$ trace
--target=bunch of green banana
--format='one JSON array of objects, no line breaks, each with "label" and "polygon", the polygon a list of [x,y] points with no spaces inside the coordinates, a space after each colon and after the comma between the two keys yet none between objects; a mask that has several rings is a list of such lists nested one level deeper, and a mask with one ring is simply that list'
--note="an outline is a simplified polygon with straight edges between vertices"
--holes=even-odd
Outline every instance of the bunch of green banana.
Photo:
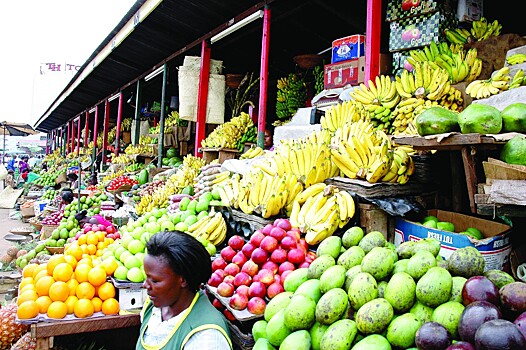
[{"label": "bunch of green banana", "polygon": [[410,176],[413,174],[415,169],[413,160],[410,154],[415,153],[411,147],[403,146],[399,146],[394,148],[392,153],[393,157],[392,161],[389,168],[387,172],[380,180],[382,182],[386,182],[404,184],[408,181]]},{"label": "bunch of green banana", "polygon": [[238,116],[234,117],[229,121],[219,125],[200,143],[203,148],[224,148],[237,149],[238,142],[250,129],[254,127],[254,123],[248,114],[243,112]]},{"label": "bunch of green banana", "polygon": [[463,45],[469,42],[473,41],[473,38],[470,31],[464,28],[446,28],[445,31],[445,36],[448,41],[453,44],[458,44]]},{"label": "bunch of green banana", "polygon": [[476,21],[472,21],[472,26],[470,30],[471,35],[476,41],[480,41],[488,39],[489,37],[496,36],[500,35],[502,29],[502,25],[496,20],[492,21],[494,22],[489,23],[485,17],[481,17],[481,19]]},{"label": "bunch of green banana", "polygon": [[521,53],[517,53],[506,57],[506,61],[509,65],[513,65],[522,63],[526,62],[526,54]]},{"label": "bunch of green banana", "polygon": [[408,99],[413,97],[424,98],[431,100],[439,100],[445,92],[449,91],[450,82],[449,81],[449,74],[445,69],[432,67],[428,60],[421,63],[415,63],[412,73],[404,70],[400,76],[396,76],[396,87],[398,92],[403,98]]},{"label": "bunch of green banana", "polygon": [[239,159],[250,159],[264,155],[265,152],[264,152],[263,148],[262,148],[258,146],[252,146],[246,151],[240,155]]},{"label": "bunch of green banana", "polygon": [[280,119],[289,119],[295,114],[298,108],[305,107],[307,97],[306,90],[306,85],[302,78],[299,75],[291,73],[286,77],[279,78],[277,84],[277,89],[276,116]]},{"label": "bunch of green banana", "polygon": [[472,98],[477,99],[486,98],[504,91],[509,89],[510,82],[511,78],[509,75],[510,70],[509,66],[505,66],[494,73],[489,79],[485,80],[476,80],[470,83],[466,88],[466,93],[470,95]]},{"label": "bunch of green banana", "polygon": [[220,212],[210,211],[209,215],[205,216],[193,224],[188,227],[187,233],[192,236],[199,239],[205,239],[207,240],[216,246],[222,244],[226,238],[227,228],[226,222]]},{"label": "bunch of green banana", "polygon": [[347,191],[341,190],[332,185],[327,185],[324,183],[318,183],[306,189],[298,194],[295,198],[292,204],[292,208],[289,219],[293,227],[299,227],[302,232],[305,233],[305,240],[310,245],[316,245],[326,238],[334,234],[337,229],[344,227],[355,214],[355,206],[354,199]]},{"label": "bunch of green banana", "polygon": [[237,142],[237,144],[236,149],[240,152],[242,152],[246,143],[253,143],[257,141],[257,128],[254,124],[254,126],[248,128],[248,129],[241,137]]},{"label": "bunch of green banana", "polygon": [[324,90],[324,71],[323,67],[318,65],[313,68],[314,82],[315,80],[314,87],[314,94],[317,95]]},{"label": "bunch of green banana", "polygon": [[[326,110],[324,115],[320,118],[321,128],[326,129],[332,133],[338,128],[349,122],[354,122],[361,118],[360,113],[358,113],[356,109],[355,102],[351,100],[348,100],[331,106]],[[381,106],[375,105],[371,105],[374,106],[379,107]]]},{"label": "bunch of green banana", "polygon": [[526,84],[524,71],[522,69],[518,69],[511,80],[509,87],[509,89],[511,89],[519,87]]},{"label": "bunch of green banana", "polygon": [[422,49],[409,50],[410,57],[406,61],[414,67],[420,62],[429,62],[430,67],[435,69],[439,67],[445,69],[449,75],[449,80],[452,85],[463,81],[469,82],[476,79],[480,74],[482,67],[482,60],[477,57],[477,48],[472,48],[466,51],[463,47],[458,45],[453,44],[449,45],[445,42],[436,43],[433,41]]},{"label": "bunch of green banana", "polygon": [[126,173],[127,172],[135,172],[141,170],[145,167],[144,163],[133,163],[129,165],[125,168]]}]

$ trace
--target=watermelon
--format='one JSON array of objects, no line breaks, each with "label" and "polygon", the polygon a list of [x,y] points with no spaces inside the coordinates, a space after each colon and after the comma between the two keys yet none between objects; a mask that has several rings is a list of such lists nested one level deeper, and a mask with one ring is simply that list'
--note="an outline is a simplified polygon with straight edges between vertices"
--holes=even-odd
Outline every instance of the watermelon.
[{"label": "watermelon", "polygon": [[166,157],[169,158],[173,158],[177,156],[177,149],[173,148],[168,148],[170,149],[167,149],[166,153]]}]

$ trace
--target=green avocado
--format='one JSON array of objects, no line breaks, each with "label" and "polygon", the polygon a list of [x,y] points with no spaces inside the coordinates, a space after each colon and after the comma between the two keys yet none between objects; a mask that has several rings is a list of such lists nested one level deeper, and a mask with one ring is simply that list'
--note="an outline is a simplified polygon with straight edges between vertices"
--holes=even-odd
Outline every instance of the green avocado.
[{"label": "green avocado", "polygon": [[501,132],[502,128],[502,119],[501,112],[496,107],[480,103],[470,103],[458,116],[458,123],[460,127],[461,133],[466,134],[470,133],[491,134],[497,134]]},{"label": "green avocado", "polygon": [[445,108],[436,106],[428,109],[418,115],[415,121],[417,130],[420,136],[439,134],[450,132],[459,131],[458,118],[458,113]]}]

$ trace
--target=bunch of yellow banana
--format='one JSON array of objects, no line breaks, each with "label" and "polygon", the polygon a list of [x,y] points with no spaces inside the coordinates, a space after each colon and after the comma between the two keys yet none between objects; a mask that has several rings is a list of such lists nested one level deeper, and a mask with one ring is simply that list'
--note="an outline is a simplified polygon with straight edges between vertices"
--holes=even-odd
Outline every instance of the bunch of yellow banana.
[{"label": "bunch of yellow banana", "polygon": [[132,118],[123,118],[123,120],[121,122],[121,131],[131,131],[132,122],[133,122]]},{"label": "bunch of yellow banana", "polygon": [[205,166],[205,162],[202,158],[196,157],[188,153],[183,159],[183,164],[177,169],[176,173],[170,176],[167,181],[168,182],[172,183],[175,188],[174,193],[180,193],[186,186],[190,185],[195,186],[195,180],[199,173],[201,168]]},{"label": "bunch of yellow banana", "polygon": [[449,90],[450,83],[449,80],[449,75],[446,70],[438,67],[434,68],[427,60],[421,63],[417,62],[413,67],[413,72],[409,72],[405,69],[400,76],[396,76],[396,85],[398,93],[404,98],[408,99],[414,97],[425,98],[431,100],[439,100],[445,92]]},{"label": "bunch of yellow banana", "polygon": [[414,150],[409,146],[398,146],[394,148],[392,153],[393,157],[391,164],[387,172],[380,180],[382,182],[386,182],[404,184],[408,181],[410,176],[414,173],[414,163],[411,154],[414,154]]},{"label": "bunch of yellow banana", "polygon": [[520,70],[517,70],[512,79],[509,85],[509,89],[511,89],[519,87],[525,84],[525,75],[523,70],[522,69],[518,69]]},{"label": "bunch of yellow banana", "polygon": [[308,244],[313,245],[320,243],[322,240],[330,236],[339,228],[344,227],[355,214],[355,204],[353,198],[347,191],[341,190],[332,185],[327,185],[324,183],[318,183],[306,189],[298,194],[295,198],[292,204],[292,208],[289,219],[293,227],[299,227],[302,232],[305,233],[305,239]]},{"label": "bunch of yellow banana", "polygon": [[506,63],[509,65],[513,65],[522,63],[526,62],[526,54],[522,53],[517,53],[506,57]]},{"label": "bunch of yellow banana", "polygon": [[222,243],[226,239],[227,227],[226,223],[221,212],[210,211],[209,215],[202,218],[198,221],[188,227],[187,233],[196,238],[201,238],[207,240],[216,246]]},{"label": "bunch of yellow banana", "polygon": [[135,209],[138,215],[151,211],[155,208],[166,208],[170,203],[169,197],[174,194],[180,193],[180,191],[175,180],[174,176],[172,176],[164,182],[162,182],[158,185],[153,193],[142,193],[140,202],[136,203]]},{"label": "bunch of yellow banana", "polygon": [[484,80],[476,80],[470,83],[466,88],[466,93],[470,95],[472,98],[477,99],[486,98],[504,91],[509,89],[511,77],[509,75],[510,70],[509,66],[505,66],[494,73],[490,79]]},{"label": "bunch of yellow banana", "polygon": [[108,183],[115,178],[120,177],[118,176],[124,175],[125,172],[124,169],[122,169],[115,172],[109,172],[102,178],[100,182],[104,184]]},{"label": "bunch of yellow banana", "polygon": [[402,100],[393,111],[394,120],[393,123],[394,130],[392,134],[397,135],[402,135],[407,134],[408,129],[409,125],[414,123],[415,117],[416,119],[415,112],[416,108],[423,105],[427,102],[433,102],[438,104],[437,101],[426,100],[419,98],[412,97]]},{"label": "bunch of yellow banana", "polygon": [[139,138],[139,144],[141,145],[145,145],[157,143],[157,140],[159,139],[149,136],[145,135],[141,135]]},{"label": "bunch of yellow banana", "polygon": [[349,122],[357,121],[360,117],[360,113],[357,112],[354,101],[349,100],[337,104],[330,107],[326,110],[324,115],[320,118],[321,127],[328,130],[332,133],[338,128]]},{"label": "bunch of yellow banana", "polygon": [[126,154],[119,154],[117,157],[113,152],[111,155],[111,159],[113,164],[122,164],[126,165],[131,163],[132,161],[130,157]]},{"label": "bunch of yellow banana", "polygon": [[236,148],[238,141],[248,130],[254,126],[253,121],[247,113],[243,112],[238,116],[233,117],[229,121],[219,125],[201,142],[201,146],[205,148]]},{"label": "bunch of yellow banana", "polygon": [[229,206],[237,209],[239,208],[238,201],[239,192],[241,177],[239,173],[235,173],[225,181],[212,187],[217,190],[221,198],[221,202],[226,206]]},{"label": "bunch of yellow banana", "polygon": [[380,105],[388,109],[392,109],[398,104],[400,97],[397,91],[396,86],[389,76],[385,75],[376,75],[375,81],[369,80],[366,86],[363,82],[350,93],[350,94],[353,99],[365,105],[373,104]]},{"label": "bunch of yellow banana", "polygon": [[250,159],[264,155],[264,149],[258,146],[253,146],[255,147],[251,147],[246,151],[240,155],[239,159]]},{"label": "bunch of yellow banana", "polygon": [[489,23],[485,17],[481,17],[481,19],[476,21],[472,21],[472,27],[470,30],[472,37],[477,41],[481,41],[487,39],[492,36],[496,36],[500,35],[502,29],[502,25],[496,20],[492,21],[494,22]]}]

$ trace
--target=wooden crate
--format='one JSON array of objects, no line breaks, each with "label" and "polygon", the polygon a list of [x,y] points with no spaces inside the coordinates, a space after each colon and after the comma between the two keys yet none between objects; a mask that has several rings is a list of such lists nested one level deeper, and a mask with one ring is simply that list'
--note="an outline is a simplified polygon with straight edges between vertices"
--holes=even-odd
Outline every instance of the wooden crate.
[{"label": "wooden crate", "polygon": [[230,159],[234,159],[238,157],[239,153],[238,149],[216,148],[203,148],[202,151],[204,160],[208,164],[217,158],[221,164],[226,160]]},{"label": "wooden crate", "polygon": [[394,218],[381,209],[377,205],[372,204],[359,203],[359,215],[360,221],[359,225],[364,229],[365,233],[368,233],[372,231],[379,231],[383,233],[385,238],[389,241],[393,243],[394,233]]}]

